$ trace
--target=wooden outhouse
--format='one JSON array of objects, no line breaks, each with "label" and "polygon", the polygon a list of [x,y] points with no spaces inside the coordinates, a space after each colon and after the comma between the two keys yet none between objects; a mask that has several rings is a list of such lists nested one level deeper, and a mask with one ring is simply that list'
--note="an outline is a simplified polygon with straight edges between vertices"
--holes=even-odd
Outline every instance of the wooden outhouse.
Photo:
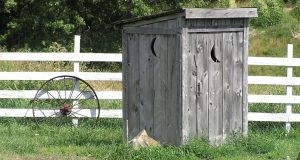
[{"label": "wooden outhouse", "polygon": [[190,137],[206,137],[212,142],[221,141],[233,132],[247,133],[247,80],[248,72],[247,67],[249,18],[258,16],[255,8],[217,9],[194,9],[184,9],[143,17],[121,21],[123,28],[122,42],[123,46],[123,103],[124,135],[129,141],[144,128],[150,136],[162,143],[177,145],[184,144]]}]

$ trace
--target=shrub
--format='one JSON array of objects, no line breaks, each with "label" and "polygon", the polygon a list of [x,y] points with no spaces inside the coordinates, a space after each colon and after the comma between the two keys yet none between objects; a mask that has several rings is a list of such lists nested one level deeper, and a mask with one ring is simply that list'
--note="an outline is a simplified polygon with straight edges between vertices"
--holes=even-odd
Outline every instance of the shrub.
[{"label": "shrub", "polygon": [[184,0],[180,2],[177,7],[180,8],[200,8],[207,7],[209,5],[209,1],[199,0]]},{"label": "shrub", "polygon": [[291,12],[291,15],[295,18],[300,21],[300,1],[298,1],[295,6]]},{"label": "shrub", "polygon": [[5,46],[1,46],[0,44],[0,52],[7,52],[7,47]]},{"label": "shrub", "polygon": [[251,19],[251,24],[257,27],[266,27],[278,24],[280,24],[282,20],[283,14],[283,9],[281,5],[281,4],[276,1],[270,0],[263,1],[259,0],[252,0],[251,2],[251,6],[254,7],[256,7],[258,11],[258,18]]},{"label": "shrub", "polygon": [[297,0],[283,0],[284,3],[289,4],[293,4],[297,3]]}]

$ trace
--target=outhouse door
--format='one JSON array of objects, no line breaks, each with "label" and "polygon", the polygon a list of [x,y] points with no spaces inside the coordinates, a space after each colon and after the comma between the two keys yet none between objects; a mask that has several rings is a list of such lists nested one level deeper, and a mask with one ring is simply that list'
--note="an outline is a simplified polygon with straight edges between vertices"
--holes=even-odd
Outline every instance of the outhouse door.
[{"label": "outhouse door", "polygon": [[243,57],[243,32],[219,32],[215,33],[190,33],[188,40],[190,56],[189,61],[192,72],[191,87],[195,94],[193,103],[196,116],[196,132],[198,136],[208,137],[211,141],[220,140],[237,128],[242,129],[242,103]]},{"label": "outhouse door", "polygon": [[136,34],[133,29],[131,32],[126,34],[126,39],[122,41],[126,43],[126,59],[124,65],[126,68],[125,76],[129,79],[125,81],[126,83],[126,88],[125,92],[128,97],[126,102],[128,107],[125,114],[127,128],[128,132],[126,133],[129,140],[135,137],[141,130],[145,129],[149,135],[163,143],[178,145],[180,140],[176,137],[179,133],[179,115],[178,110],[180,102],[178,96],[180,90],[178,86],[180,86],[178,79],[180,72],[178,60],[179,58],[179,44],[180,42],[177,34],[145,34],[137,32]]}]

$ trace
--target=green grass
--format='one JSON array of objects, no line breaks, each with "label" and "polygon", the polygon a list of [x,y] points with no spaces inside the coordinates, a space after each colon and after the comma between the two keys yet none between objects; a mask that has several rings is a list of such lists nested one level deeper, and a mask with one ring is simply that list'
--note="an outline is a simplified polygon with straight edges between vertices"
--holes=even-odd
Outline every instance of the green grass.
[{"label": "green grass", "polygon": [[[30,104],[30,99],[1,99],[0,104],[1,108],[32,108]],[[100,105],[100,109],[120,109],[122,106],[122,101],[120,100],[99,100]],[[91,106],[89,109],[92,108]],[[49,109],[51,109],[50,107]]]},{"label": "green grass", "polygon": [[282,124],[276,124],[250,123],[250,132],[247,138],[243,138],[238,134],[234,135],[228,140],[227,144],[218,147],[209,145],[208,141],[203,139],[194,139],[190,141],[185,145],[181,147],[177,147],[165,145],[162,147],[135,150],[123,143],[122,134],[122,122],[118,119],[103,119],[96,127],[82,126],[75,128],[68,125],[62,126],[58,126],[47,124],[36,126],[31,119],[26,119],[0,118],[0,159],[16,159],[20,158],[27,159],[116,159],[207,159],[285,159],[288,155],[291,159],[295,159],[300,151],[300,129],[296,129],[286,136]]}]

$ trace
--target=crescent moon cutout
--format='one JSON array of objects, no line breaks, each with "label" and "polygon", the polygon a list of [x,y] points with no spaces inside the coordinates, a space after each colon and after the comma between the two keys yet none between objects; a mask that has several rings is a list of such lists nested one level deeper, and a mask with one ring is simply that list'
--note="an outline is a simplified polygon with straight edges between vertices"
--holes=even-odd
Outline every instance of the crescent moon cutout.
[{"label": "crescent moon cutout", "polygon": [[211,53],[211,57],[214,62],[220,63],[220,62],[217,58],[215,52],[215,44],[212,48]]},{"label": "crescent moon cutout", "polygon": [[156,51],[155,53],[154,45],[157,38],[158,37],[156,37],[152,39],[151,44],[151,50],[153,55],[156,56],[157,56]]}]

